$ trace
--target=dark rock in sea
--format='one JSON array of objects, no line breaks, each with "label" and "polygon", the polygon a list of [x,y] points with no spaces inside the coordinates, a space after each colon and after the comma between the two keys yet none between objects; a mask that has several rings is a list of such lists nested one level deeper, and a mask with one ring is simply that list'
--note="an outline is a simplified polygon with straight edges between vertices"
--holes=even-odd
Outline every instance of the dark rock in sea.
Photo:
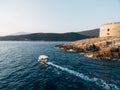
[{"label": "dark rock in sea", "polygon": [[94,52],[99,50],[99,47],[94,44],[90,44],[86,49],[88,51]]}]

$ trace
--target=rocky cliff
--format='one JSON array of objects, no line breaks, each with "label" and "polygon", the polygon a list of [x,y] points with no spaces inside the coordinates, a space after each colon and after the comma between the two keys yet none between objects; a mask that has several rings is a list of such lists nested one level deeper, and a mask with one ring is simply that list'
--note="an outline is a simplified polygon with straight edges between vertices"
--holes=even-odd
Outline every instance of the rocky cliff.
[{"label": "rocky cliff", "polygon": [[106,59],[116,59],[120,58],[120,37],[106,37],[102,38],[93,38],[80,40],[64,44],[58,45],[55,46],[58,47],[64,50],[73,50],[77,52],[83,52],[87,55],[89,55],[95,58]]}]

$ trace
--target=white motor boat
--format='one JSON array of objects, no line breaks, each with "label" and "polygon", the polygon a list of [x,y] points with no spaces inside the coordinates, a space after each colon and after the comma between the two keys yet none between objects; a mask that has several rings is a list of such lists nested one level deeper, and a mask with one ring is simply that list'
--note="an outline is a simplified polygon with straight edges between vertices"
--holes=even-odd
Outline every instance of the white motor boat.
[{"label": "white motor boat", "polygon": [[48,60],[48,56],[44,55],[40,55],[38,58],[38,61],[42,63],[46,63]]}]

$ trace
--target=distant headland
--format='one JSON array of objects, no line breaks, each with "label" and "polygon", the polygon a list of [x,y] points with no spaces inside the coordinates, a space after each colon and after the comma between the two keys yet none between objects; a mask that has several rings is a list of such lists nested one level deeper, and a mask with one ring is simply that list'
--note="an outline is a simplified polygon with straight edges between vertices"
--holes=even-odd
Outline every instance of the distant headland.
[{"label": "distant headland", "polygon": [[22,35],[16,35],[2,36],[0,37],[0,41],[73,41],[87,38],[90,36],[83,35],[78,33],[72,32],[68,32],[70,33],[34,33]]},{"label": "distant headland", "polygon": [[56,47],[58,47],[64,50],[72,50],[78,52],[83,52],[87,55],[95,58],[106,59],[110,60],[111,59],[116,59],[120,58],[120,22],[111,22],[113,23],[109,23],[101,25],[100,30],[99,37],[97,38],[90,38],[76,41],[64,44],[56,45]]}]

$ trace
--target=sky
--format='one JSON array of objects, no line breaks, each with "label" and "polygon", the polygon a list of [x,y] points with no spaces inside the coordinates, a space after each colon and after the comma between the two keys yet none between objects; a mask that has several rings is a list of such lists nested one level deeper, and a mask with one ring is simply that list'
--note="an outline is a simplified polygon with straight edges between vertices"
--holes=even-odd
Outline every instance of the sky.
[{"label": "sky", "polygon": [[101,24],[107,23],[110,22],[120,22],[120,0],[0,0],[0,35],[8,35],[12,33],[21,32],[29,32],[34,33],[38,32],[51,33],[60,33],[71,32],[75,32],[99,28]]}]

